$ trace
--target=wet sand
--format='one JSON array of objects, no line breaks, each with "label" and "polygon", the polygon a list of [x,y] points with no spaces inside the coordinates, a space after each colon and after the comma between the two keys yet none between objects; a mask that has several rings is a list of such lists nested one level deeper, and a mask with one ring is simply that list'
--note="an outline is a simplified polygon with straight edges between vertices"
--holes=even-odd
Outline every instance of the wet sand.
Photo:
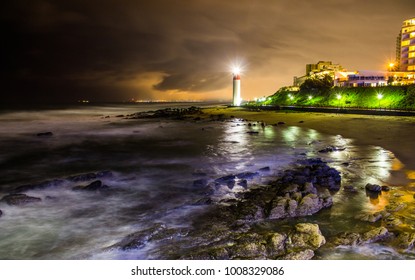
[{"label": "wet sand", "polygon": [[222,114],[226,117],[232,116],[252,121],[260,121],[270,125],[282,122],[289,126],[295,126],[314,129],[322,133],[333,135],[340,135],[346,138],[354,139],[356,144],[361,145],[372,145],[379,146],[394,153],[398,160],[393,168],[401,174],[406,174],[406,179],[408,182],[415,183],[415,154],[414,150],[415,132],[415,117],[384,116],[380,116],[349,114],[334,114],[307,112],[286,112],[264,111],[252,111],[241,108],[234,108],[216,107],[202,110],[207,114],[214,115],[218,115]]}]

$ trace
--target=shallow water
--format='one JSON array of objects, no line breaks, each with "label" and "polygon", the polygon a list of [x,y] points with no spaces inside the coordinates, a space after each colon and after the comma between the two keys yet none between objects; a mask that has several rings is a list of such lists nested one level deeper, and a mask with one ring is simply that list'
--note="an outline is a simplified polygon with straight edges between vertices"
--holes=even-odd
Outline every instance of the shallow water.
[{"label": "shallow water", "polygon": [[[158,109],[158,105],[146,106],[89,107],[23,112],[7,112],[0,115],[0,197],[19,185],[59,178],[64,178],[75,174],[107,170],[113,171],[114,176],[102,180],[111,190],[105,193],[72,191],[75,184],[68,181],[56,187],[30,191],[26,194],[42,198],[42,202],[21,207],[9,206],[0,202],[3,215],[0,219],[0,259],[138,259],[163,258],[163,248],[151,243],[137,250],[124,251],[104,249],[122,240],[127,235],[161,223],[171,228],[186,228],[198,223],[194,220],[198,213],[209,211],[209,206],[194,204],[209,195],[215,201],[234,197],[237,192],[245,191],[243,187],[221,188],[212,193],[207,194],[205,190],[193,186],[193,181],[202,178],[210,181],[223,176],[270,167],[271,171],[249,182],[249,187],[267,182],[283,170],[289,168],[300,158],[321,157],[342,173],[342,185],[353,185],[360,189],[367,183],[389,184],[394,183],[391,175],[398,159],[390,152],[375,146],[355,146],[352,140],[337,136],[324,135],[314,130],[294,126],[276,127],[247,126],[246,122],[235,120],[223,122],[204,122],[159,120],[128,120],[115,117],[115,115]],[[331,235],[342,231],[363,230],[368,224],[356,221],[355,214],[364,211],[380,211],[388,202],[388,194],[372,200],[362,191],[352,195],[341,190],[334,197],[334,206],[314,216],[300,220],[317,222],[325,235]],[[353,258],[407,258],[388,248],[381,248],[377,245],[369,245],[365,248],[342,248],[320,253],[320,257],[332,259]],[[344,151],[322,154],[317,151],[329,145],[344,147]],[[45,138],[35,136],[38,132],[52,131],[54,136]],[[259,134],[247,134],[254,130]]]}]

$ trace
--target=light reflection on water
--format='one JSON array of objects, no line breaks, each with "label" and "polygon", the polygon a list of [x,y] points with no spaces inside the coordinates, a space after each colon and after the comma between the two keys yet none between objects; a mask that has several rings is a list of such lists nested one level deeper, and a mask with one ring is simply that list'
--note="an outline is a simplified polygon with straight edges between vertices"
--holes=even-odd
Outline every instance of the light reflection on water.
[{"label": "light reflection on water", "polygon": [[[153,244],[134,252],[103,252],[99,250],[119,241],[128,234],[160,222],[172,227],[186,227],[193,223],[192,217],[196,212],[205,211],[205,207],[192,204],[205,196],[205,192],[194,188],[192,184],[195,179],[204,178],[211,182],[220,177],[241,172],[254,171],[267,166],[271,168],[270,174],[250,183],[263,184],[269,177],[290,166],[299,158],[321,157],[342,173],[343,185],[353,185],[360,191],[353,195],[342,190],[334,194],[334,205],[332,209],[305,219],[319,223],[325,234],[332,234],[342,231],[360,230],[368,226],[354,219],[356,214],[365,211],[374,212],[382,210],[388,203],[391,194],[383,194],[376,198],[367,197],[363,189],[366,183],[389,184],[391,179],[391,172],[398,164],[393,154],[379,147],[354,145],[353,140],[337,136],[324,135],[313,129],[305,129],[295,126],[248,126],[246,122],[237,120],[220,123],[203,123],[159,121],[131,121],[108,124],[93,119],[83,126],[81,122],[74,125],[63,126],[60,118],[57,138],[39,141],[39,145],[27,146],[27,135],[12,135],[15,141],[4,141],[3,146],[8,169],[1,169],[0,177],[6,178],[9,173],[20,177],[20,182],[4,183],[3,187],[10,187],[20,183],[30,183],[23,174],[32,172],[37,174],[37,180],[45,180],[63,176],[63,171],[82,170],[86,172],[107,169],[118,171],[113,179],[106,182],[116,190],[111,196],[99,197],[95,194],[81,194],[70,190],[71,186],[67,185],[53,190],[36,191],[31,194],[45,199],[41,204],[19,208],[0,204],[4,214],[0,219],[0,258],[24,259],[97,258],[148,258],[161,253],[163,248],[156,248]],[[339,259],[346,256],[376,258],[376,248],[370,247],[367,252],[336,252]],[[217,193],[224,198],[244,189],[236,187],[232,189],[224,187]],[[330,145],[346,149],[328,153],[317,152]],[[19,150],[24,160],[7,161],[11,157],[15,156],[12,149]],[[0,140],[11,136],[6,133],[8,127],[3,127]],[[401,199],[410,202],[410,193],[406,193]],[[51,162],[62,164],[62,169],[57,169]],[[44,128],[43,124],[31,124],[37,129]],[[199,177],[192,175],[195,171],[206,174]],[[47,200],[45,196],[58,197],[58,200]],[[384,254],[394,254],[382,247]],[[48,157],[42,152],[48,146]]]}]

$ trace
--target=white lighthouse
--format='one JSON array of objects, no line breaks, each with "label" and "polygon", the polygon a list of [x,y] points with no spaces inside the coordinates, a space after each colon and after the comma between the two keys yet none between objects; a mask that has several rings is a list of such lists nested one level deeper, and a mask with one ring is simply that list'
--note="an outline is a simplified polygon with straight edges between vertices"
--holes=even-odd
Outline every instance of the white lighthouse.
[{"label": "white lighthouse", "polygon": [[233,72],[233,100],[232,105],[235,106],[240,106],[242,100],[241,99],[241,81],[239,71],[240,73],[239,69],[234,69]]}]

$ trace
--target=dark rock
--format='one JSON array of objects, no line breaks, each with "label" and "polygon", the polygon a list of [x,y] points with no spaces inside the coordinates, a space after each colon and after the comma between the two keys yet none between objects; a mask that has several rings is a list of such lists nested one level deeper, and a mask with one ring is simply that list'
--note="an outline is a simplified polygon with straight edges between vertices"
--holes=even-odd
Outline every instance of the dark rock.
[{"label": "dark rock", "polygon": [[165,225],[159,224],[157,224],[152,227],[129,235],[119,242],[109,247],[109,249],[116,248],[120,248],[118,249],[125,250],[138,249],[144,247],[153,237],[157,235],[162,231],[166,229]]},{"label": "dark rock", "polygon": [[0,209],[0,218],[3,214],[3,213]]},{"label": "dark rock", "polygon": [[247,180],[245,179],[240,181],[239,180],[238,185],[241,186],[246,189],[248,186]]},{"label": "dark rock", "polygon": [[49,137],[53,136],[53,133],[51,132],[43,132],[35,134],[39,137]]},{"label": "dark rock", "polygon": [[299,123],[303,123],[305,122],[301,120],[300,122],[299,120]]},{"label": "dark rock", "polygon": [[92,173],[87,173],[75,175],[67,177],[66,179],[72,182],[76,182],[89,181],[95,179],[97,179],[97,175],[96,174],[91,172]]},{"label": "dark rock", "polygon": [[405,250],[411,250],[414,248],[415,242],[415,233],[411,232],[403,232],[399,234],[395,242],[398,248]]},{"label": "dark rock", "polygon": [[229,189],[233,189],[233,188],[235,185],[235,180],[230,180],[226,182],[226,184]]},{"label": "dark rock", "polygon": [[335,246],[359,246],[365,244],[371,243],[382,242],[388,239],[393,236],[385,227],[378,227],[380,228],[375,228],[366,232],[362,233],[348,233],[348,232],[337,234],[339,235],[335,236],[332,242]]},{"label": "dark rock", "polygon": [[195,202],[193,205],[210,205],[214,203],[212,199],[209,197],[204,197],[206,198],[202,198]]},{"label": "dark rock", "polygon": [[365,188],[367,191],[376,192],[381,192],[382,189],[381,186],[375,184],[371,184],[370,183],[366,184]]},{"label": "dark rock", "polygon": [[267,251],[268,257],[273,258],[283,255],[287,252],[286,251],[285,247],[287,242],[287,234],[283,233],[272,233],[269,237],[267,243]]},{"label": "dark rock", "polygon": [[247,133],[252,135],[253,134],[259,134],[259,132],[257,131],[247,131]]},{"label": "dark rock", "polygon": [[103,190],[108,189],[108,186],[102,184],[102,181],[98,180],[96,180],[85,186],[77,186],[72,188],[72,190],[76,191],[80,190],[89,191],[99,191]]},{"label": "dark rock", "polygon": [[270,172],[270,167],[267,166],[267,167],[260,168],[258,171],[261,172]]},{"label": "dark rock", "polygon": [[20,206],[32,203],[40,202],[41,200],[41,198],[28,196],[28,195],[20,193],[15,193],[17,194],[12,194],[4,196],[0,201],[3,201],[9,205],[18,206]]},{"label": "dark rock", "polygon": [[362,234],[362,243],[372,243],[382,241],[390,237],[391,235],[388,230],[384,227],[380,227],[369,231]]},{"label": "dark rock", "polygon": [[361,241],[361,237],[359,233],[350,233],[344,232],[346,233],[341,233],[336,236],[332,242],[335,246],[357,246]]},{"label": "dark rock", "polygon": [[208,180],[206,179],[199,179],[194,181],[193,182],[193,187],[199,188],[203,188],[207,186],[208,184]]},{"label": "dark rock", "polygon": [[113,174],[112,172],[108,170],[103,170],[105,171],[100,171],[96,173],[96,178],[110,178],[114,175]]},{"label": "dark rock", "polygon": [[310,182],[306,182],[302,188],[301,187],[301,192],[303,195],[312,194],[316,194],[318,193],[316,188],[314,187],[313,183]]},{"label": "dark rock", "polygon": [[215,182],[219,183],[220,184],[225,184],[230,181],[234,181],[236,177],[235,175],[226,175],[228,176],[221,177],[215,180]]},{"label": "dark rock", "polygon": [[295,231],[289,234],[289,236],[291,243],[287,245],[287,249],[291,250],[293,249],[297,250],[301,250],[308,249],[315,250],[319,248],[326,243],[326,239],[322,234],[317,224],[305,223],[300,223],[295,226]]},{"label": "dark rock", "polygon": [[56,187],[64,183],[66,181],[59,179],[53,179],[55,180],[46,181],[38,183],[31,184],[25,185],[20,186],[15,188],[12,192],[13,193],[21,193],[26,192],[32,190],[41,190],[46,188],[55,187]]},{"label": "dark rock", "polygon": [[386,186],[382,186],[381,189],[382,191],[386,192],[390,191],[390,187]]},{"label": "dark rock", "polygon": [[351,164],[347,162],[343,162],[345,163],[342,163],[342,165],[347,167],[348,166]]},{"label": "dark rock", "polygon": [[355,218],[360,220],[362,221],[369,222],[373,223],[378,221],[383,218],[381,213],[372,213],[374,214],[367,213],[363,213],[355,216]]},{"label": "dark rock", "polygon": [[118,118],[122,118],[126,116],[124,115],[118,115],[116,117]]},{"label": "dark rock", "polygon": [[258,176],[259,176],[259,173],[257,172],[242,172],[244,173],[240,173],[236,175],[237,178],[242,179],[253,179]]},{"label": "dark rock", "polygon": [[287,123],[281,121],[281,122],[276,123],[279,125],[283,125]]},{"label": "dark rock", "polygon": [[265,259],[267,254],[266,244],[264,244],[264,237],[256,233],[247,233],[235,240],[236,244],[230,248],[231,252],[232,258],[237,259]]},{"label": "dark rock", "polygon": [[306,250],[294,252],[292,252],[286,255],[282,258],[280,259],[285,260],[309,260],[313,258],[314,256],[314,251],[310,249],[306,249]]},{"label": "dark rock", "polygon": [[343,151],[346,149],[342,147],[328,146],[327,147],[318,151],[320,153],[328,153],[338,151]]}]

